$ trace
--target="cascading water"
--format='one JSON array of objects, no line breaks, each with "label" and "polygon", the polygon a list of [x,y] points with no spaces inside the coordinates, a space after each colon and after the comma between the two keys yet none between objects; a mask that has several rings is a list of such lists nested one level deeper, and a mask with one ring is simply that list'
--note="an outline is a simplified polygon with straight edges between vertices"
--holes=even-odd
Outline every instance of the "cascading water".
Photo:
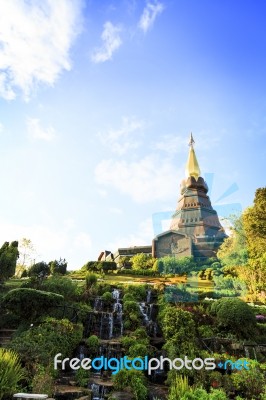
[{"label": "cascading water", "polygon": [[151,289],[148,289],[147,293],[147,297],[146,302],[149,304],[151,301],[151,292],[152,294]]},{"label": "cascading water", "polygon": [[148,314],[148,309],[149,309],[144,302],[140,302],[142,303],[139,303],[139,309],[141,314],[143,318],[143,322],[146,327],[149,324],[150,320]]},{"label": "cascading water", "polygon": [[107,393],[106,387],[105,386],[94,383],[91,384],[92,395],[92,399],[90,400],[104,400],[104,398]]},{"label": "cascading water", "polygon": [[112,296],[115,301],[114,305],[113,306],[113,311],[115,322],[116,327],[117,325],[117,329],[115,333],[115,336],[122,336],[123,334],[123,328],[122,313],[123,315],[122,308],[122,304],[120,300],[120,292],[118,289],[114,289],[112,293]]}]

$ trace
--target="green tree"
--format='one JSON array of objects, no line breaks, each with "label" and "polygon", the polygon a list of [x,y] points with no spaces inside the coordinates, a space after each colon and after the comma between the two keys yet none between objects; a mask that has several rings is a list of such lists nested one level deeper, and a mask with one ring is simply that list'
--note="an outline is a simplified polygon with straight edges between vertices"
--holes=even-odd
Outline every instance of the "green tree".
[{"label": "green tree", "polygon": [[36,254],[36,251],[33,244],[30,239],[24,238],[22,238],[19,242],[19,258],[17,264],[22,267],[25,268],[30,267],[34,262],[34,258]]},{"label": "green tree", "polygon": [[132,268],[135,270],[147,269],[151,269],[153,266],[155,259],[150,256],[150,255],[143,253],[138,253],[131,258]]},{"label": "green tree", "polygon": [[67,263],[65,259],[60,258],[59,260],[50,261],[48,264],[50,271],[51,274],[53,275],[58,274],[65,275],[67,271]]},{"label": "green tree", "polygon": [[245,278],[251,293],[255,293],[265,288],[266,284],[266,251],[265,253],[266,245],[266,188],[259,188],[255,194],[254,205],[246,210],[243,215],[243,223],[247,239],[247,245],[249,253],[249,261],[245,272]]},{"label": "green tree", "polygon": [[231,231],[231,235],[225,239],[223,243],[220,247],[217,253],[217,256],[221,262],[223,266],[242,266],[247,264],[248,258],[247,242],[246,231],[244,227],[243,220],[242,216],[234,216],[236,215],[230,217],[230,221],[232,224]]},{"label": "green tree", "polygon": [[164,346],[168,353],[169,357],[175,357],[176,353],[183,355],[191,355],[194,350],[195,346],[195,324],[191,313],[183,310],[179,308],[167,305],[162,313],[161,324],[162,329],[163,333],[166,343]]},{"label": "green tree", "polygon": [[34,276],[38,277],[42,277],[42,278],[50,274],[50,270],[49,266],[46,262],[42,261],[32,265],[29,270],[28,275],[33,277]]},{"label": "green tree", "polygon": [[11,277],[15,274],[17,260],[19,256],[18,245],[18,241],[14,241],[9,244],[9,242],[5,242],[0,249],[0,282],[5,280]]},{"label": "green tree", "polygon": [[173,256],[167,256],[160,259],[159,260],[159,266],[158,266],[160,273],[167,274],[184,274],[188,273],[195,268],[195,263],[192,257],[185,256],[185,257],[176,258]]}]

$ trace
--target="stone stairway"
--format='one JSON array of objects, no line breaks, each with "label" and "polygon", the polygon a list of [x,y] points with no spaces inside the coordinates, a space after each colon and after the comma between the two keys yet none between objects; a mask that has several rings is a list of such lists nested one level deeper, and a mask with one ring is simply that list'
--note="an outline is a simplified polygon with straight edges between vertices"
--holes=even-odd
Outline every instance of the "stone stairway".
[{"label": "stone stairway", "polygon": [[9,343],[11,340],[12,336],[16,330],[12,329],[0,329],[0,347],[6,347]]}]

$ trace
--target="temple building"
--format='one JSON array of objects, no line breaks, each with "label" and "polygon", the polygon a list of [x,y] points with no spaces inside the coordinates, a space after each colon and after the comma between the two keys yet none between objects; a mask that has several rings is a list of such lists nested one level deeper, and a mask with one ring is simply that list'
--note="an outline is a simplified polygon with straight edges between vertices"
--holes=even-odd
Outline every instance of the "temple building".
[{"label": "temple building", "polygon": [[179,197],[176,210],[173,215],[169,230],[157,235],[153,240],[151,246],[138,246],[119,249],[113,254],[103,257],[103,251],[98,259],[105,260],[113,259],[119,264],[119,257],[145,252],[157,258],[172,255],[178,258],[185,256],[194,256],[195,260],[203,261],[207,258],[211,257],[215,257],[219,247],[227,236],[219,221],[217,213],[212,207],[210,199],[208,195],[208,188],[207,184],[202,177],[194,148],[194,140],[191,133],[189,144],[190,149],[186,166],[186,178],[181,182],[180,189],[180,197]]}]

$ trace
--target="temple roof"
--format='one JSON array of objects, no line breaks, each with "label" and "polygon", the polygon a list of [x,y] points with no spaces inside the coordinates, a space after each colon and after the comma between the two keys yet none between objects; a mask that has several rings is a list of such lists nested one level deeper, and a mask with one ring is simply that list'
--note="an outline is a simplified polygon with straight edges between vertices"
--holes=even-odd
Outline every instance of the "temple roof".
[{"label": "temple roof", "polygon": [[191,132],[189,145],[190,147],[189,154],[186,166],[186,174],[187,178],[189,177],[193,177],[197,180],[199,178],[200,174],[200,170],[199,166],[194,149],[193,145],[195,142]]}]

